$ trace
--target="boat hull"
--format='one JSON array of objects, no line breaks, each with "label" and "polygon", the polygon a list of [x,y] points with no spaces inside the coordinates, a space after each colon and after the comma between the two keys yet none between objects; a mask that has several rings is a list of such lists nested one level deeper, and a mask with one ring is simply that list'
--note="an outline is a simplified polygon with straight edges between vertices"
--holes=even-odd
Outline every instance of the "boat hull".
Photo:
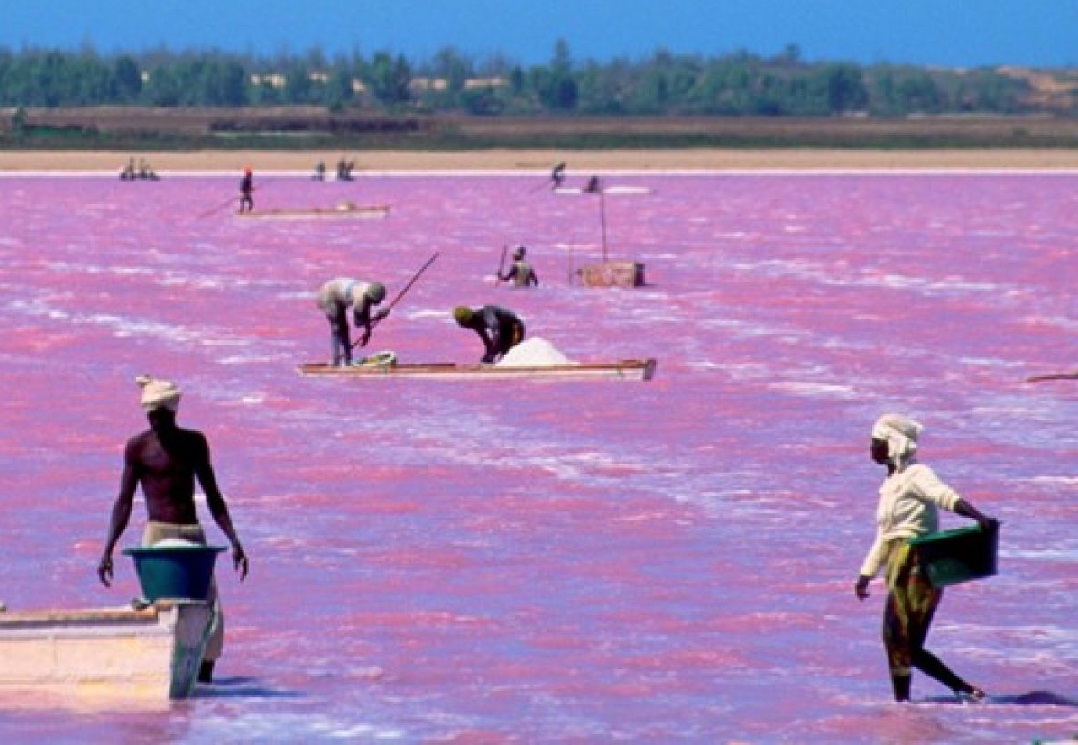
[{"label": "boat hull", "polygon": [[425,364],[364,365],[338,366],[322,363],[311,363],[300,365],[297,370],[302,376],[332,376],[374,379],[399,378],[424,378],[442,380],[577,380],[600,379],[632,381],[650,381],[654,376],[658,364],[655,358],[626,360],[610,363],[592,363],[525,366],[445,363]]},{"label": "boat hull", "polygon": [[213,617],[212,604],[198,601],[163,601],[141,609],[50,610],[0,614],[0,693],[37,694],[129,702],[163,703],[188,697],[194,689]]},{"label": "boat hull", "polygon": [[238,213],[235,217],[246,220],[300,220],[323,219],[381,219],[388,216],[390,209],[390,205],[371,205],[342,208],[277,209],[262,210]]}]

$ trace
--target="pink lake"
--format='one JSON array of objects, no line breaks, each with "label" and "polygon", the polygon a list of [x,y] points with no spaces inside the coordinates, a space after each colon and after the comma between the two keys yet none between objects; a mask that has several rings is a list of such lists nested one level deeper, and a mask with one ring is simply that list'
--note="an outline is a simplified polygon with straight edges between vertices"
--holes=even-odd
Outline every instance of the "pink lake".
[{"label": "pink lake", "polygon": [[[113,589],[101,588],[94,573],[118,481],[124,440],[145,426],[133,378],[144,371],[174,380],[185,390],[179,422],[203,430],[253,568],[247,583],[220,572],[229,632],[216,683],[163,711],[80,710],[46,701],[6,700],[0,708],[0,742],[397,742],[408,743],[1025,742],[1078,735],[1078,381],[1026,383],[1030,375],[1074,370],[1078,361],[1078,173],[609,174],[608,183],[649,186],[653,192],[605,199],[610,257],[645,263],[647,287],[591,290],[568,281],[576,267],[600,257],[601,228],[596,198],[553,195],[541,187],[545,175],[363,174],[354,184],[314,183],[297,174],[257,174],[259,208],[330,207],[343,200],[392,206],[386,220],[243,221],[222,210],[239,176],[165,176],[159,183],[124,183],[102,175],[0,177],[0,374],[5,400],[0,446],[6,559],[0,566],[0,597],[11,610],[116,606],[139,594],[132,567],[120,561]],[[947,590],[929,644],[952,668],[994,694],[988,706],[957,706],[935,682],[916,674],[913,706],[892,704],[879,631],[883,591],[859,604],[851,586],[872,536],[880,469],[866,457],[869,426],[885,410],[903,410],[926,423],[922,458],[977,506],[1003,520],[999,576]],[[323,280],[343,275],[384,281],[391,298],[435,251],[440,257],[378,330],[370,346],[411,362],[475,362],[482,352],[477,338],[452,324],[452,306],[495,302],[519,311],[530,331],[581,363],[653,356],[660,361],[652,383],[304,379],[294,366],[328,356],[327,328],[312,296]],[[505,244],[527,244],[542,285],[514,291],[489,282]],[[141,502],[120,546],[136,545],[144,517]],[[201,505],[214,543],[224,540]]]}]

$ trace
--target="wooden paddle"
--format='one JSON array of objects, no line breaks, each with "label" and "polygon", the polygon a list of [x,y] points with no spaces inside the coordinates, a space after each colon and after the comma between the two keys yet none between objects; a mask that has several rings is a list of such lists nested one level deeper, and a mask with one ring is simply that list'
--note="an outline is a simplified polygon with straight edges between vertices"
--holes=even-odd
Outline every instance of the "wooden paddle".
[{"label": "wooden paddle", "polygon": [[234,202],[238,201],[239,197],[237,196],[231,196],[228,200],[217,206],[197,215],[195,219],[203,219],[219,212]]},{"label": "wooden paddle", "polygon": [[[389,313],[415,283],[418,279],[437,258],[440,252],[435,252],[427,261],[412,277],[388,305],[383,310],[379,312],[380,317],[371,321],[370,328],[372,331]],[[352,349],[361,344],[362,338],[352,344]]]},{"label": "wooden paddle", "polygon": [[496,275],[496,281],[501,283],[501,279],[504,268],[504,262],[506,257],[507,251],[507,244],[503,244],[499,265]]}]

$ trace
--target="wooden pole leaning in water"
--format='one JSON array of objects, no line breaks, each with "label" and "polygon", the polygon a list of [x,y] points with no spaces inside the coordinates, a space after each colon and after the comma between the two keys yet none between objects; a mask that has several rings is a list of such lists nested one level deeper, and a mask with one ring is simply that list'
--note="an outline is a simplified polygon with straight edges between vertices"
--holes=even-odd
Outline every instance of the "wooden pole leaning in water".
[{"label": "wooden pole leaning in water", "polygon": [[1028,377],[1025,381],[1031,383],[1055,380],[1074,379],[1078,379],[1078,371],[1075,372],[1047,374]]}]

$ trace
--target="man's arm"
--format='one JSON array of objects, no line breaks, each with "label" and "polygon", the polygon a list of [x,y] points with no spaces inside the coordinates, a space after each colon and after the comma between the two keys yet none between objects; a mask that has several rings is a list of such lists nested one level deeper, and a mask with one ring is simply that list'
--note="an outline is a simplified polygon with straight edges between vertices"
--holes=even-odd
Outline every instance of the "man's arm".
[{"label": "man's arm", "polygon": [[368,299],[364,298],[362,304],[354,313],[354,323],[357,328],[363,327],[363,332],[361,337],[357,343],[360,346],[366,346],[370,339],[374,326],[390,314],[390,309],[386,308],[379,311],[372,316],[371,312],[373,305]]},{"label": "man's arm", "polygon": [[114,568],[112,556],[115,546],[128,524],[133,510],[133,501],[138,482],[138,474],[135,455],[137,445],[130,441],[125,448],[124,463],[119,492],[112,509],[108,533],[100,562],[97,571],[100,581],[107,587],[111,586]]},{"label": "man's arm", "polygon": [[214,520],[230,541],[232,548],[232,556],[235,570],[240,571],[241,582],[246,578],[249,568],[249,563],[230,516],[225,499],[219,488],[214,470],[211,464],[208,444],[202,433],[194,433],[197,438],[196,445],[199,451],[196,456],[195,475],[207,499],[207,505]]}]

